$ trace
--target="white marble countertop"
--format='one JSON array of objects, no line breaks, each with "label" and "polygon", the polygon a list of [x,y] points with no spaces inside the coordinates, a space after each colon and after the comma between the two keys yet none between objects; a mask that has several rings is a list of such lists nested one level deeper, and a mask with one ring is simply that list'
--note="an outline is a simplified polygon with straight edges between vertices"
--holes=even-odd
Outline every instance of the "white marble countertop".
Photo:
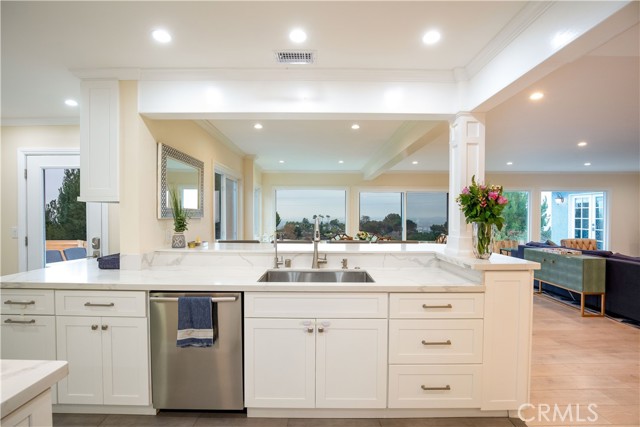
[{"label": "white marble countertop", "polygon": [[[147,259],[145,268],[137,270],[99,270],[95,259],[79,260],[51,264],[46,268],[0,277],[2,288],[84,289],[107,290],[159,290],[271,291],[414,292],[484,292],[481,275],[483,270],[532,270],[538,264],[495,254],[488,261],[451,257],[444,254],[443,245],[403,244],[321,244],[321,252],[328,255],[330,262],[321,269],[339,269],[341,258],[348,257],[350,268],[359,267],[370,274],[374,283],[266,283],[257,281],[272,265],[274,252],[271,244],[217,244],[208,249],[158,250]],[[279,244],[279,255],[292,259],[294,269],[309,269],[312,244]]]},{"label": "white marble countertop", "polygon": [[30,360],[10,360],[4,359],[0,361],[0,377],[2,385],[1,390],[1,403],[0,412],[2,417],[6,416],[46,390],[63,378],[68,375],[68,362],[64,361]]}]

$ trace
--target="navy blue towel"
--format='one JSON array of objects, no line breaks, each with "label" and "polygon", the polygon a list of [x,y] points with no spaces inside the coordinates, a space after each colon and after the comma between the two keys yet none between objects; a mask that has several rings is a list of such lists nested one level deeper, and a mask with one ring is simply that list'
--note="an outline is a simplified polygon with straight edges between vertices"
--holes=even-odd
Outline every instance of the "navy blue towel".
[{"label": "navy blue towel", "polygon": [[187,347],[191,346],[198,347],[211,347],[215,340],[211,297],[178,297],[178,322],[177,341],[176,345],[179,347]]}]

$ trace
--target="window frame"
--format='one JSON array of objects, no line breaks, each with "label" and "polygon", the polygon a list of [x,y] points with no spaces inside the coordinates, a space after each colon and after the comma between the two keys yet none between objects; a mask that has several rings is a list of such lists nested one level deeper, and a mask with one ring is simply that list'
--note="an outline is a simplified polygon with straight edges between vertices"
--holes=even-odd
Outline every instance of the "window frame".
[{"label": "window frame", "polygon": [[[243,191],[242,180],[241,175],[237,173],[233,170],[223,165],[215,164],[213,174],[213,210],[212,221],[214,240],[231,240],[240,239],[242,235],[243,215],[242,197]],[[226,181],[228,178],[236,183],[236,196],[235,201],[236,205],[235,214],[235,237],[226,236],[227,221],[226,212]],[[218,207],[216,195],[215,181],[216,175],[221,175],[220,202]],[[220,214],[220,236],[216,231],[216,217]]]}]

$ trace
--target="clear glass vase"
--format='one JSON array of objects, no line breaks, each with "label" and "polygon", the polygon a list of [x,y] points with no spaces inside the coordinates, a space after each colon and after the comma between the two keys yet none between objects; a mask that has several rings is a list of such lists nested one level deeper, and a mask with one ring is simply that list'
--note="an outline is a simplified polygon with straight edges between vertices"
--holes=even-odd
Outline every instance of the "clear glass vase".
[{"label": "clear glass vase", "polygon": [[476,258],[488,260],[491,255],[494,226],[492,224],[479,222],[472,222],[472,237],[473,251]]}]

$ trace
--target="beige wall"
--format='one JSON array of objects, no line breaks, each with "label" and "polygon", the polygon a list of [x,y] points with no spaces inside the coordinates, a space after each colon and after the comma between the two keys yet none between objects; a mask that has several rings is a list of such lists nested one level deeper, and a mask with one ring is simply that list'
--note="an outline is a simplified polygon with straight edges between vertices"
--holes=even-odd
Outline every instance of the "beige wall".
[{"label": "beige wall", "polygon": [[[529,191],[531,195],[531,206],[540,206],[540,191],[559,190],[599,190],[607,192],[609,212],[609,250],[640,257],[640,173],[631,173],[549,174],[521,173],[515,174],[487,173],[487,182],[503,185],[507,190],[516,190]],[[345,188],[348,193],[347,234],[356,234],[358,222],[358,192],[363,189],[404,189],[448,191],[448,173],[429,174],[425,173],[399,173],[385,174],[372,181],[364,181],[360,174],[292,173],[264,173],[262,177],[263,199],[263,228],[268,234],[273,231],[269,224],[275,224],[274,213],[274,194],[276,188],[315,187]],[[530,221],[531,236],[532,240],[539,240],[540,209],[532,209]]]},{"label": "beige wall", "polygon": [[[233,152],[226,146],[212,137],[201,127],[192,121],[170,120],[156,120],[144,119],[144,123],[153,140],[168,145],[204,162],[204,218],[192,218],[189,222],[189,226],[185,234],[188,241],[193,240],[199,237],[204,241],[213,241],[214,228],[213,209],[214,183],[214,171],[215,165],[222,165],[242,178],[244,169],[243,158]],[[157,219],[157,208],[154,203],[153,222],[158,224],[162,231],[156,234],[156,247],[146,249],[150,250],[169,245],[170,241],[166,241],[166,236],[171,234],[173,223],[171,219]],[[153,175],[154,183],[153,199],[155,204],[157,191],[156,187],[157,175],[155,166]]]},{"label": "beige wall", "polygon": [[[18,179],[17,163],[18,159],[18,150],[38,150],[77,149],[79,153],[80,139],[80,133],[79,126],[67,125],[69,126],[6,126],[1,128],[1,183],[0,236],[0,275],[17,273],[19,269],[18,250],[18,240],[11,237],[12,227],[18,227],[18,207],[17,203]],[[108,253],[113,253],[119,251],[119,231],[118,204],[109,204],[109,248],[106,248]]]}]

